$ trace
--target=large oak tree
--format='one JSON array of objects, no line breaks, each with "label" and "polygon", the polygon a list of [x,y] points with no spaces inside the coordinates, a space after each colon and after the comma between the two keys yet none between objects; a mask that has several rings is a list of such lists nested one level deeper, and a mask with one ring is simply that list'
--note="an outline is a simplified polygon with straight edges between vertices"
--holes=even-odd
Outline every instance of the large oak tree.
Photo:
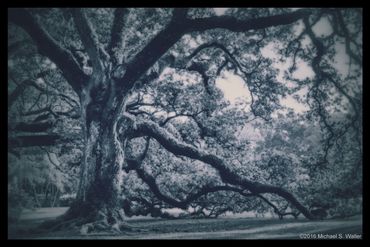
[{"label": "large oak tree", "polygon": [[[251,114],[268,122],[278,103],[278,95],[289,94],[293,89],[277,83],[278,73],[272,68],[271,61],[262,55],[262,43],[277,42],[284,46],[280,55],[291,61],[286,71],[286,79],[297,83],[296,91],[307,87],[305,103],[310,107],[308,116],[317,118],[324,134],[324,151],[315,165],[326,164],[331,149],[337,140],[351,129],[361,147],[361,92],[350,86],[358,83],[362,66],[361,41],[350,29],[361,21],[362,13],[358,10],[320,9],[260,9],[236,10],[233,15],[216,16],[209,10],[204,13],[198,9],[165,9],[160,11],[153,9],[115,9],[99,15],[100,9],[55,9],[49,16],[54,21],[46,21],[47,11],[15,8],[8,11],[10,23],[24,31],[32,41],[40,55],[46,57],[55,65],[78,99],[76,103],[78,110],[67,112],[52,113],[56,116],[63,115],[79,120],[82,127],[83,156],[81,160],[79,182],[76,200],[66,214],[51,223],[57,225],[82,225],[85,231],[109,229],[119,231],[125,227],[120,200],[123,171],[135,170],[140,178],[145,181],[158,198],[176,207],[186,208],[190,202],[205,194],[221,190],[237,192],[245,196],[254,196],[263,200],[278,211],[274,205],[265,198],[262,194],[274,194],[285,200],[308,219],[315,219],[307,207],[292,193],[280,186],[270,184],[258,179],[253,180],[236,172],[224,157],[180,137],[167,129],[166,124],[176,117],[187,117],[194,120],[201,137],[216,136],[215,130],[203,124],[199,117],[208,118],[211,110],[204,108],[208,100],[218,100],[214,82],[223,69],[232,70],[245,80],[251,96]],[[138,158],[127,157],[129,141],[145,136],[147,143],[153,139],[169,152],[177,156],[182,156],[205,163],[217,171],[219,180],[225,185],[203,188],[183,201],[179,201],[162,194],[153,177],[140,168],[145,152]],[[167,67],[179,73],[195,73],[201,77],[205,105],[199,105],[199,111],[187,112],[173,106],[171,111],[176,113],[163,120],[144,110],[149,107],[172,108],[160,101],[149,101],[144,89],[163,79],[162,73]],[[73,142],[78,136],[53,134],[27,135],[20,134],[9,138],[9,149],[15,149],[20,147],[53,145],[63,142]],[[334,66],[332,62],[337,52],[335,38],[344,42],[345,52],[356,71],[344,79],[352,85],[346,87],[338,74],[341,69]],[[13,131],[34,133],[48,130],[55,122],[46,117],[33,123],[20,122],[13,126]],[[332,95],[336,95],[339,108],[344,105],[352,109],[345,120],[335,122],[330,117],[331,112],[327,104],[332,100]],[[8,100],[9,108],[29,86],[46,92],[35,80],[27,79],[17,84],[17,88],[11,92]],[[313,77],[306,79],[296,79],[293,75],[301,63],[305,63],[312,69]],[[197,42],[193,47],[182,48],[183,40],[194,34],[210,36],[207,42]],[[329,22],[332,30],[328,36],[320,37],[315,30],[315,25],[324,19]],[[63,35],[49,28],[57,25],[56,20],[62,20],[69,30]],[[199,59],[203,51],[216,51],[213,61]],[[72,98],[56,89],[46,93],[66,98]],[[242,37],[234,42],[217,36],[224,36],[230,34]],[[50,113],[50,108],[44,108],[32,114]],[[14,42],[8,51],[16,50],[21,44]],[[169,89],[165,94],[175,93]],[[146,15],[151,22],[144,21]],[[73,41],[65,42],[65,37]],[[216,67],[213,72],[211,64]],[[138,31],[132,30],[141,26]]]}]

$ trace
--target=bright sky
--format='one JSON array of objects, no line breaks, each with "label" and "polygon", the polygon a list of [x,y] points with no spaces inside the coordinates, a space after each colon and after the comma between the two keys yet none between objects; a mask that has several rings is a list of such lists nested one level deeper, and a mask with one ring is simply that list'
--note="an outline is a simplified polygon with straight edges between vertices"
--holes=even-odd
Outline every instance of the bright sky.
[{"label": "bright sky", "polygon": [[214,8],[214,10],[217,16],[223,15],[228,8]]},{"label": "bright sky", "polygon": [[[240,77],[230,72],[227,71],[223,73],[223,77],[220,76],[216,81],[216,86],[223,91],[225,98],[230,101],[231,104],[235,104],[240,97],[244,102],[250,102],[251,100],[250,92],[246,86],[246,82]],[[282,98],[280,103],[283,106],[291,108],[296,112],[303,112],[308,110],[308,107],[300,103],[291,96],[287,96],[286,98]],[[302,61],[298,61],[297,66],[297,70],[294,74],[295,78],[303,79],[314,76],[313,72],[310,66]],[[279,82],[284,82],[283,77],[283,72],[287,70],[290,65],[290,62],[284,63],[276,62],[272,65],[280,71],[277,78]],[[268,57],[274,59],[278,56],[276,50],[272,45],[268,45],[261,51],[264,57]],[[300,95],[302,95],[305,93],[303,89]]]},{"label": "bright sky", "polygon": [[[238,99],[249,103],[251,102],[251,98],[250,93],[246,85],[244,80],[240,77],[230,72],[224,72],[224,77],[219,77],[215,82],[217,87],[222,90],[226,99],[230,101],[231,104],[235,104]],[[308,107],[300,103],[291,96],[287,96],[286,98],[282,98],[280,102],[282,106],[286,107],[291,108],[296,112],[303,112],[308,110]],[[305,90],[301,90],[300,95],[306,93]]]},{"label": "bright sky", "polygon": [[246,101],[250,101],[251,97],[248,89],[245,84],[244,80],[241,77],[234,74],[230,72],[226,71],[223,75],[225,76],[221,77],[218,77],[215,82],[217,87],[223,91],[224,93],[225,98],[231,102],[229,103],[235,104],[237,99],[240,98],[244,99]]}]

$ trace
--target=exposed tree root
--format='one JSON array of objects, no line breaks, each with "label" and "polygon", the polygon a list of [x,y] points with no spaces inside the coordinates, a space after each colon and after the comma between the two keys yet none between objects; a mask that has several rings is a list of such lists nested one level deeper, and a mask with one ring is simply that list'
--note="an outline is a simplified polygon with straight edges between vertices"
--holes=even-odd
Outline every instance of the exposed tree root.
[{"label": "exposed tree root", "polygon": [[64,230],[72,230],[78,232],[82,235],[107,234],[111,235],[114,234],[121,234],[125,232],[140,231],[140,229],[129,224],[124,221],[124,217],[121,209],[117,208],[110,208],[104,207],[100,209],[92,208],[91,206],[87,207],[84,205],[80,205],[79,207],[74,205],[63,215],[55,219],[43,222],[38,228],[35,232],[50,232]]}]

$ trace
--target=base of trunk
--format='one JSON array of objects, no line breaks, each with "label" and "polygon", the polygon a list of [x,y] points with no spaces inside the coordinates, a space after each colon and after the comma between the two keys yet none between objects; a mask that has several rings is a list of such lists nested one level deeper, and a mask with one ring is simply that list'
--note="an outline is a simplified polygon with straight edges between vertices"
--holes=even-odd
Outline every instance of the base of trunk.
[{"label": "base of trunk", "polygon": [[124,217],[123,210],[118,207],[110,207],[107,205],[103,205],[99,207],[94,207],[86,203],[81,204],[76,204],[72,205],[70,209],[63,215],[53,220],[48,221],[44,222],[39,226],[39,230],[49,231],[70,230],[77,230],[83,235],[100,233],[117,234],[128,231],[133,231],[136,227],[131,226],[124,221]]}]

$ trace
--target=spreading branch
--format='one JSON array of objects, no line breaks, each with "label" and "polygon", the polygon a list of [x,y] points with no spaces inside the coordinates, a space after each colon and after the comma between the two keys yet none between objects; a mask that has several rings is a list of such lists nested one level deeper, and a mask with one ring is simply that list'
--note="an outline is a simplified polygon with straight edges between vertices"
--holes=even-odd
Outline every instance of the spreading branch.
[{"label": "spreading branch", "polygon": [[[162,55],[166,53],[168,49],[178,41],[184,33],[186,27],[182,26],[186,23],[184,18],[184,10],[178,9],[174,11],[172,19],[168,26],[156,35],[135,57],[128,63],[125,75],[120,79],[118,80],[121,90],[127,90],[131,89],[135,82],[151,67],[155,64]],[[118,94],[122,94],[119,91]]]},{"label": "spreading branch", "polygon": [[127,34],[125,34],[126,29],[130,11],[126,8],[117,8],[114,13],[114,18],[112,27],[111,31],[111,35],[110,42],[108,46],[108,52],[111,57],[113,60],[113,65],[120,64],[121,64],[123,59],[122,52],[125,46],[125,39],[127,36]]},{"label": "spreading branch", "polygon": [[44,28],[40,26],[36,19],[26,10],[17,8],[13,8],[8,10],[8,16],[9,20],[20,27],[28,33],[34,41],[37,47],[40,54],[44,55],[54,62],[62,72],[64,77],[78,95],[81,93],[82,85],[89,77],[83,72],[69,51],[59,45],[48,33]]},{"label": "spreading branch", "polygon": [[259,198],[267,204],[273,208],[275,214],[276,213],[280,219],[283,219],[284,216],[291,215],[297,218],[300,213],[301,212],[284,212],[284,210],[279,210],[279,209],[276,205],[271,202],[265,197],[261,195],[257,195],[258,199]]},{"label": "spreading branch", "polygon": [[78,8],[74,8],[70,10],[73,17],[76,27],[82,42],[90,58],[90,60],[93,66],[94,71],[101,72],[103,71],[103,65],[101,59],[101,55],[105,54],[96,34],[94,29],[88,19],[85,13],[82,9]]},{"label": "spreading branch", "polygon": [[187,19],[186,17],[187,9],[175,9],[171,21],[166,28],[157,34],[135,57],[127,66],[127,71],[123,78],[119,80],[121,87],[130,89],[136,81],[171,47],[185,34],[195,31],[203,31],[218,28],[222,28],[238,32],[245,32],[251,30],[255,30],[282,25],[290,24],[300,19],[309,15],[311,11],[303,10],[299,10],[289,13],[246,20],[239,20],[233,17],[227,16],[221,16],[196,19]]},{"label": "spreading branch", "polygon": [[305,10],[299,10],[289,13],[281,14],[272,16],[262,17],[246,20],[240,20],[234,17],[228,16],[214,16],[206,18],[190,19],[188,25],[188,31],[203,31],[211,29],[220,28],[225,29],[236,32],[245,32],[251,30],[255,30],[278,26],[283,25],[287,25],[292,23],[309,15],[311,11]]},{"label": "spreading branch", "polygon": [[138,177],[145,182],[156,197],[160,200],[174,207],[177,207],[186,210],[190,204],[194,201],[207,194],[216,192],[221,191],[231,191],[239,193],[245,196],[255,196],[250,193],[245,193],[244,190],[234,187],[225,185],[221,186],[209,186],[207,185],[203,187],[197,192],[189,195],[183,200],[178,200],[166,195],[162,193],[159,187],[156,182],[156,179],[152,176],[145,172],[145,170],[141,168],[141,162],[135,159],[127,159],[128,167],[126,168],[126,172],[133,170],[137,172]]},{"label": "spreading branch", "polygon": [[[51,87],[44,87],[36,83],[37,80],[27,79],[19,83],[15,79],[10,73],[11,79],[18,85],[11,93],[8,98],[8,109],[10,109],[14,103],[18,98],[25,90],[29,86],[31,86],[38,90],[42,93],[59,97],[73,109],[67,112],[58,112],[52,111],[51,106],[47,106],[43,108],[36,110],[24,112],[21,114],[24,116],[34,115],[46,112],[50,113],[55,116],[62,115],[67,116],[73,118],[78,118],[79,116],[78,112],[79,104],[76,100],[65,94],[60,92],[49,83],[48,83],[46,79],[42,77],[45,83]],[[53,89],[49,88],[52,87]]]},{"label": "spreading branch", "polygon": [[[184,200],[178,200],[173,198],[163,193],[158,185],[157,185],[155,177],[152,176],[145,172],[145,171],[141,166],[144,159],[148,151],[149,143],[149,139],[146,143],[145,149],[139,158],[133,159],[126,159],[127,166],[125,169],[126,172],[133,170],[135,171],[140,179],[147,184],[152,193],[160,200],[174,207],[180,208],[186,210],[187,210],[190,204],[198,199],[211,193],[222,191],[231,191],[239,194],[245,197],[250,197],[254,196],[259,198],[273,208],[275,213],[279,216],[280,219],[287,215],[292,215],[296,218],[300,213],[288,212],[284,212],[278,209],[279,208],[262,195],[253,193],[248,193],[243,189],[227,185],[222,185],[214,186],[206,185],[199,189],[196,193],[192,193],[188,195]],[[143,202],[148,206],[152,206],[151,204]]]},{"label": "spreading branch", "polygon": [[49,130],[53,125],[53,121],[49,121],[42,121],[35,123],[28,123],[22,122],[15,124],[12,128],[13,131],[28,132],[44,132]]},{"label": "spreading branch", "polygon": [[309,211],[289,192],[279,187],[263,184],[258,182],[254,182],[239,176],[229,169],[229,168],[224,160],[216,155],[210,154],[185,143],[181,142],[174,137],[167,131],[154,122],[150,121],[138,121],[135,128],[136,132],[131,134],[135,137],[146,136],[154,138],[166,149],[170,152],[176,155],[179,155],[198,160],[210,165],[218,171],[221,179],[225,183],[238,186],[241,186],[255,194],[270,193],[276,194],[285,199],[293,205],[305,216],[309,219],[313,218]]}]

